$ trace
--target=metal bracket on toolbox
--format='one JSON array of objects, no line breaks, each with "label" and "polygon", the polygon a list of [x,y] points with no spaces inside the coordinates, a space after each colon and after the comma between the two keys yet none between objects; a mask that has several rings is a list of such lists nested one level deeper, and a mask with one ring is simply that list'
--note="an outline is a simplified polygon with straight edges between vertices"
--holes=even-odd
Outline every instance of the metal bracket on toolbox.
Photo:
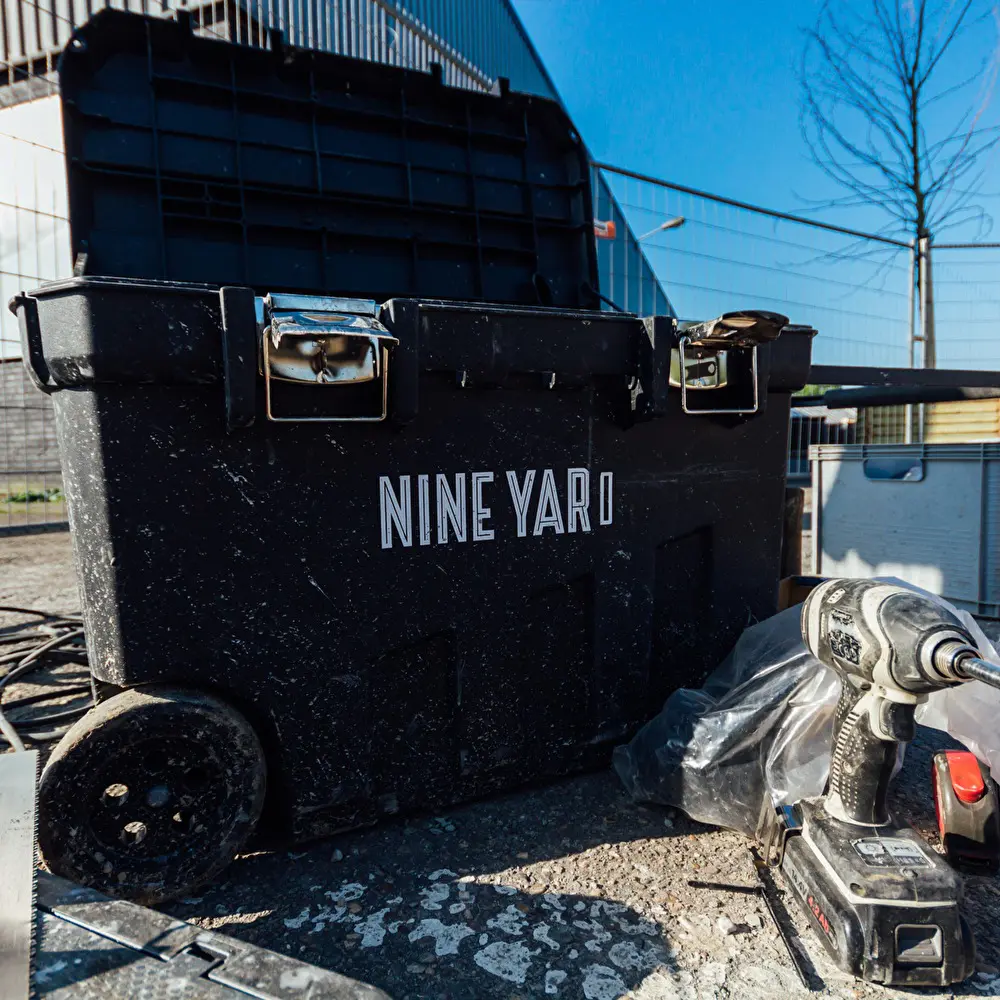
[{"label": "metal bracket on toolbox", "polygon": [[[725,314],[709,322],[681,324],[678,346],[671,353],[670,384],[680,388],[683,413],[695,415],[744,415],[757,413],[760,407],[758,347],[776,339],[788,322],[787,316],[761,311],[739,311]],[[751,398],[736,405],[712,407],[690,407],[688,399],[688,391],[714,391],[732,388],[737,369],[735,362],[748,350],[750,359]]]},{"label": "metal bracket on toolbox", "polygon": [[[689,408],[687,394],[689,390],[721,389],[728,387],[728,356],[725,350],[711,351],[697,345],[689,338],[681,336],[674,353],[677,357],[677,381],[675,382],[674,367],[672,363],[671,383],[680,387],[683,413],[696,415],[727,414],[755,414],[759,408],[757,346],[751,347],[751,379],[753,386],[752,404],[748,406],[713,408]],[[694,357],[689,357],[686,351],[694,348]],[[688,366],[695,370],[691,374]]]},{"label": "metal bracket on toolbox", "polygon": [[[270,295],[262,300],[261,366],[265,381],[266,416],[274,422],[376,422],[384,420],[387,414],[389,353],[399,343],[378,319],[378,305],[370,300],[318,296]],[[276,414],[273,404],[275,382],[321,387],[344,394],[335,398],[330,413]]]}]

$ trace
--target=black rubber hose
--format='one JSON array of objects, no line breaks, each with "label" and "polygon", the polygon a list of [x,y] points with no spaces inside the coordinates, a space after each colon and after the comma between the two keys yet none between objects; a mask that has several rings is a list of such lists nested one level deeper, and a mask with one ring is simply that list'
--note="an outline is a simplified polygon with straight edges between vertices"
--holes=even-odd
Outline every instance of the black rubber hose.
[{"label": "black rubber hose", "polygon": [[[46,727],[53,723],[74,719],[90,710],[91,704],[83,705],[41,716],[18,720],[11,723],[17,727]],[[11,706],[5,706],[6,710]]]},{"label": "black rubber hose", "polygon": [[36,609],[26,608],[15,606],[0,605],[0,613],[8,613],[25,614],[46,619],[57,619],[63,621],[71,621],[75,623],[82,621],[80,614],[63,614]]},{"label": "black rubber hose", "polygon": [[908,404],[965,401],[1000,398],[1000,388],[929,386],[883,386],[828,390],[823,397],[824,405],[828,408],[861,407],[875,407]]},{"label": "black rubber hose", "polygon": [[[63,688],[56,691],[48,691],[38,694],[14,699],[3,704],[3,708],[5,712],[11,709],[28,705],[43,703],[50,700],[54,697],[72,697],[77,695],[91,692],[91,686],[87,684]],[[36,720],[30,720],[34,725]]]},{"label": "black rubber hose", "polygon": [[15,750],[23,751],[25,747],[22,736],[33,742],[47,742],[61,737],[72,722],[89,710],[91,704],[62,708],[43,716],[14,720],[8,719],[4,712],[10,708],[60,699],[88,692],[89,686],[64,687],[17,699],[3,706],[3,689],[25,675],[51,666],[86,657],[86,649],[77,642],[83,640],[84,632],[78,617],[56,615],[34,609],[0,605],[0,611],[39,616],[46,620],[29,632],[19,634],[15,641],[32,642],[36,644],[0,656],[0,665],[13,664],[0,678],[0,733]]}]

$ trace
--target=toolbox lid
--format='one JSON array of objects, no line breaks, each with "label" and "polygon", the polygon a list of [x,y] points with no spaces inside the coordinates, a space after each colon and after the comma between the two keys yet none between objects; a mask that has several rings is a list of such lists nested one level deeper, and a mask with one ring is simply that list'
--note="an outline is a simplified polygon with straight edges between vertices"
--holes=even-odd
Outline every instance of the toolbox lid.
[{"label": "toolbox lid", "polygon": [[510,92],[502,80],[493,95],[444,85],[439,71],[424,73],[321,52],[286,48],[274,33],[266,50],[198,37],[183,10],[176,21],[106,9],[76,32],[60,59],[59,74],[67,155],[72,241],[77,273],[249,286],[262,291],[329,293],[383,300],[397,295],[594,309],[598,305],[596,252],[586,152],[563,109],[552,100]]}]

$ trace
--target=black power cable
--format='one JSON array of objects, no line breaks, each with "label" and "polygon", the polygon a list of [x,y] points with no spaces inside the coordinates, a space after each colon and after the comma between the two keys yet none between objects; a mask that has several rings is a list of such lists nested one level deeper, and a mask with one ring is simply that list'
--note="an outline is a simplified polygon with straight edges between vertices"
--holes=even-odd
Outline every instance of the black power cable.
[{"label": "black power cable", "polygon": [[[67,664],[85,662],[87,655],[81,618],[76,615],[61,615],[34,609],[0,605],[0,612],[33,616],[41,621],[13,627],[14,631],[0,635],[0,647],[21,646],[0,655],[0,734],[16,750],[25,750],[24,739],[34,743],[51,741],[61,738],[73,721],[91,708],[92,698],[86,704],[69,707],[52,705],[57,710],[41,715],[28,715],[14,720],[7,718],[6,711],[78,696],[91,691],[90,685],[53,686],[52,690],[19,698],[3,703],[3,690],[16,681],[36,672]],[[78,680],[76,674],[69,679]]]}]

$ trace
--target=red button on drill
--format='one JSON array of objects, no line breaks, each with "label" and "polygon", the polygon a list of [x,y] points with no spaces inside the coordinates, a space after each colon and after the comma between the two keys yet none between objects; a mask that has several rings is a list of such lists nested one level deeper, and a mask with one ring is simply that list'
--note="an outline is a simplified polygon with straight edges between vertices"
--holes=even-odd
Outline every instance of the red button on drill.
[{"label": "red button on drill", "polygon": [[947,751],[946,755],[951,783],[956,795],[960,801],[970,804],[978,801],[984,796],[986,789],[979,763],[974,754],[968,751]]}]

